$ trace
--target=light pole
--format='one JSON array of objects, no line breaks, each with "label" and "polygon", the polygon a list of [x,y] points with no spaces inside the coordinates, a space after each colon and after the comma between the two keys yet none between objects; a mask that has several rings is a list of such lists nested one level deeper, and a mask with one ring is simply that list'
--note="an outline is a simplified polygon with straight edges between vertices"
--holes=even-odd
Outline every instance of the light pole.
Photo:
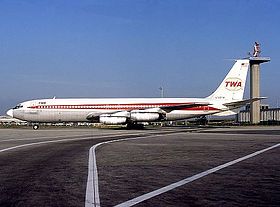
[{"label": "light pole", "polygon": [[165,97],[164,96],[164,88],[162,86],[158,89],[161,91],[161,98]]}]

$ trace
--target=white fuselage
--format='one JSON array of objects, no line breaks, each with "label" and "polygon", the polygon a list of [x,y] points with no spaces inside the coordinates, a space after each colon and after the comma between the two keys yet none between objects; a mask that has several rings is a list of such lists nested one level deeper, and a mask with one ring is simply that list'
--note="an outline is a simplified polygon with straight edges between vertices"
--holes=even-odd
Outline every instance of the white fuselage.
[{"label": "white fuselage", "polygon": [[[112,114],[120,112],[140,110],[144,111],[155,112],[159,107],[183,104],[188,104],[194,102],[209,102],[209,100],[202,98],[150,98],[120,98],[118,99],[46,99],[26,101],[16,106],[12,111],[12,116],[19,119],[31,122],[82,122],[89,121],[89,116],[93,117],[97,117],[102,114]],[[174,110],[165,114],[165,120],[177,120],[184,119],[217,113],[227,108],[217,102],[207,106],[199,106],[177,110]]]}]

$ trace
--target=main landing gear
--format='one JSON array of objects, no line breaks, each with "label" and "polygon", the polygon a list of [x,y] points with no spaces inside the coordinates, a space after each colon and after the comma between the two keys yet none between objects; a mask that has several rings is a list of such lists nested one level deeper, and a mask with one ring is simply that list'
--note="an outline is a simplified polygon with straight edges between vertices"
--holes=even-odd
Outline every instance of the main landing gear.
[{"label": "main landing gear", "polygon": [[197,124],[201,125],[205,125],[204,126],[208,124],[208,120],[206,116],[202,116],[196,120]]}]

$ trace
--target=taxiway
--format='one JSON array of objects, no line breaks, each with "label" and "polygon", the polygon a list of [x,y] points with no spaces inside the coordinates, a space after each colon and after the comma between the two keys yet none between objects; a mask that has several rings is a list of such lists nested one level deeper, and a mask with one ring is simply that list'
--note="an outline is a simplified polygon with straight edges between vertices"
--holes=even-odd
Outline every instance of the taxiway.
[{"label": "taxiway", "polygon": [[[134,206],[280,206],[279,194],[280,190],[280,162],[279,157],[280,127],[251,128],[198,129],[188,128],[163,128],[159,130],[115,130],[93,129],[50,129],[34,131],[27,129],[0,129],[0,206],[129,206],[132,200],[140,197],[145,198]],[[208,174],[204,172],[238,159],[265,149],[268,150]],[[96,160],[96,169],[90,163],[94,164],[90,159],[90,148],[96,146],[93,153]],[[98,182],[98,193],[94,187],[90,190],[86,187],[93,184],[89,184],[91,179]],[[191,182],[183,182],[201,173],[205,173]],[[155,196],[149,197],[154,191],[159,193]],[[184,183],[179,186],[175,186],[179,181]],[[168,191],[160,190],[169,186]],[[99,197],[95,200],[96,192]],[[93,173],[90,177],[89,171]]]}]

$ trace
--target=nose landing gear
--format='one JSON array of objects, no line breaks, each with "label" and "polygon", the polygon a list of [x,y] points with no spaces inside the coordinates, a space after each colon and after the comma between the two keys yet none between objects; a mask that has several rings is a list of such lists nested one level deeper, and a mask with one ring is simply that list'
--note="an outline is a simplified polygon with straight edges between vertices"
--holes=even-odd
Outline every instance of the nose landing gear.
[{"label": "nose landing gear", "polygon": [[39,124],[33,124],[32,127],[34,130],[38,130],[39,128]]}]

